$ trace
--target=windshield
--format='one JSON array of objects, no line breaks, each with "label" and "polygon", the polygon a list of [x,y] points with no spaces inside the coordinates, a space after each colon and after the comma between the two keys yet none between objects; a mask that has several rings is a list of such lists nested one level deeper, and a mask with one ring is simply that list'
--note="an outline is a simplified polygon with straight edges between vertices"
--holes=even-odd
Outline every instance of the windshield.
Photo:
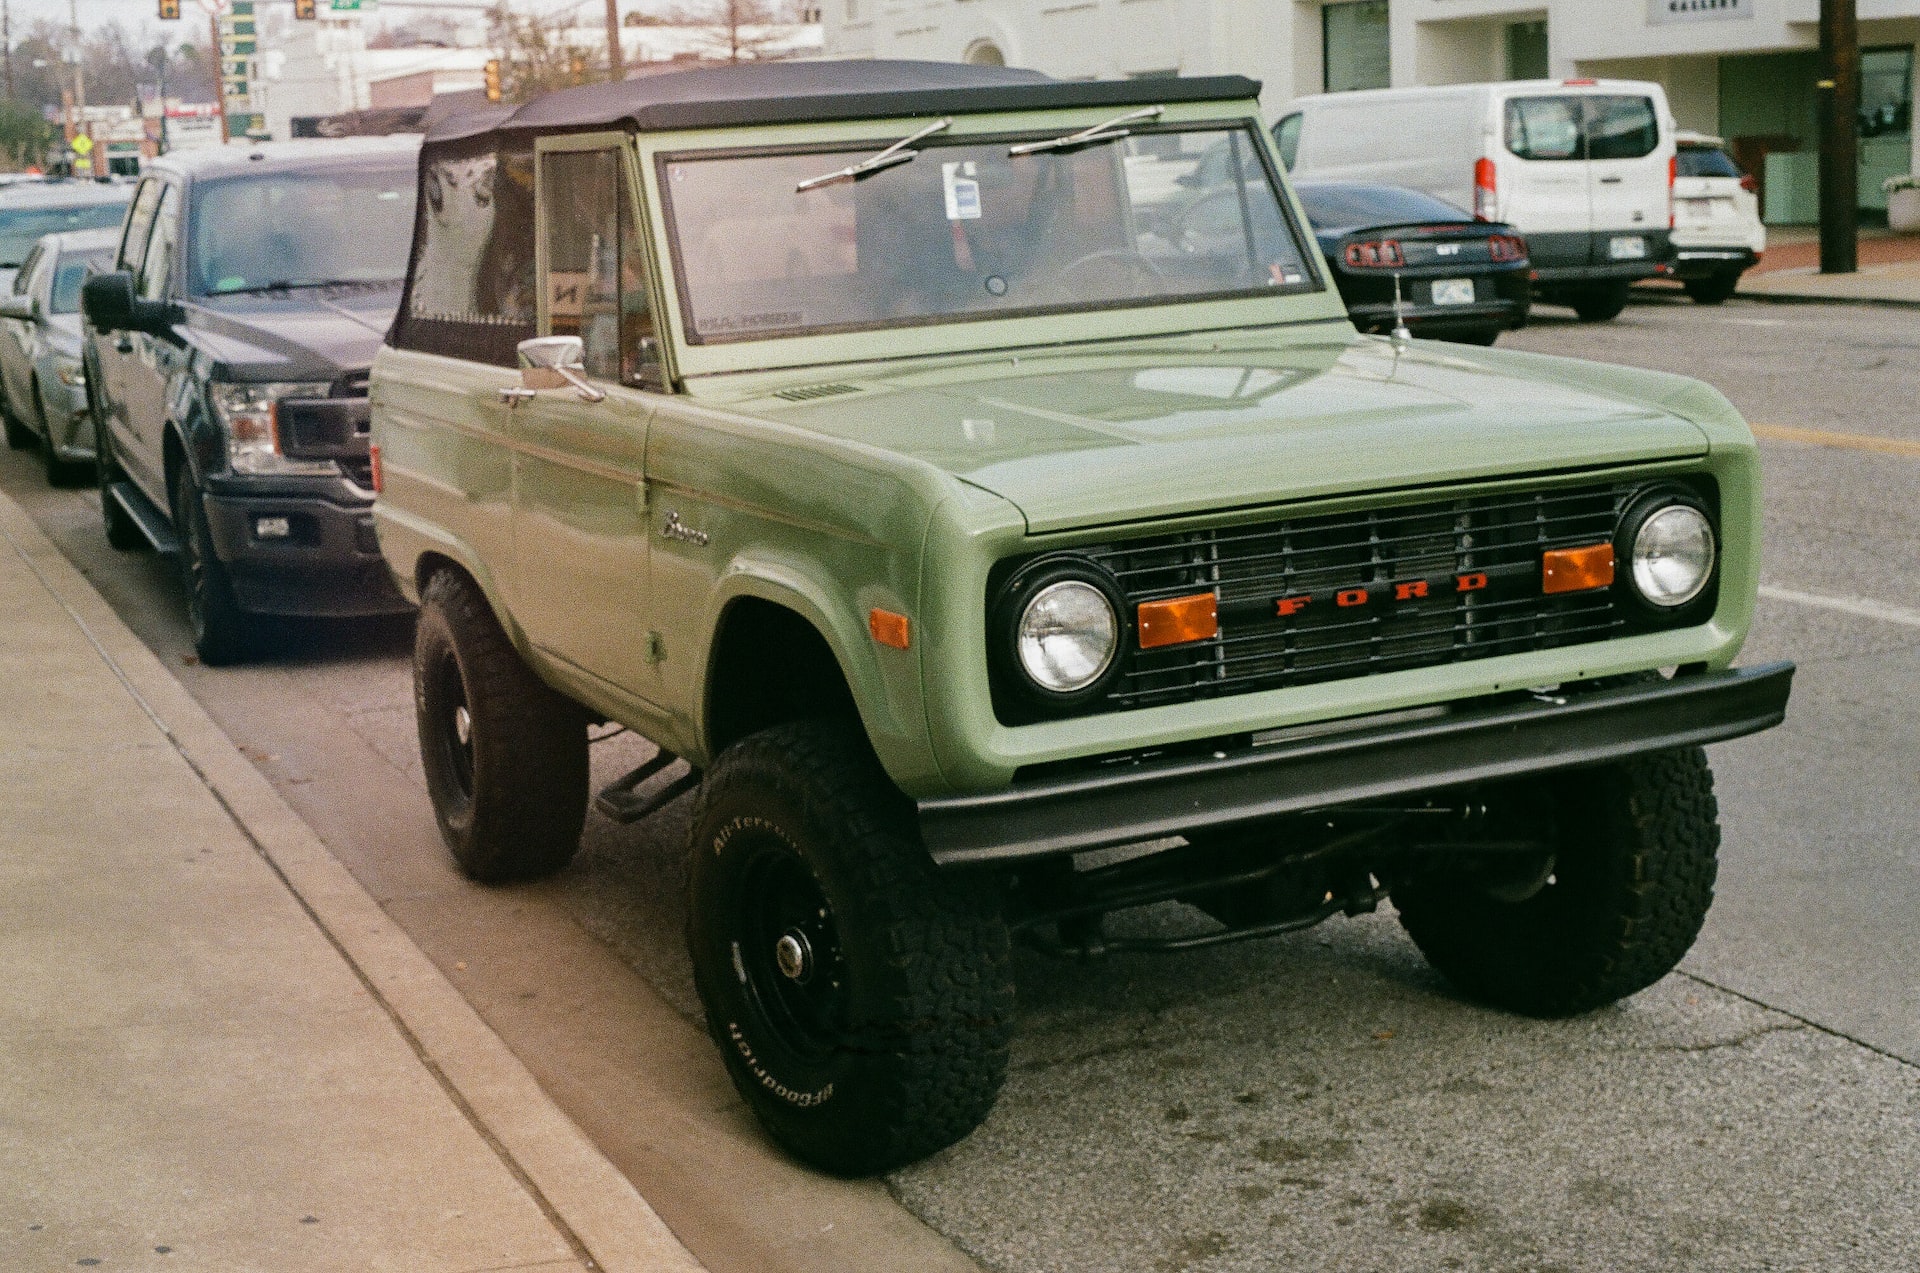
[{"label": "windshield", "polygon": [[1318,228],[1360,228],[1385,225],[1403,225],[1417,222],[1440,223],[1471,221],[1470,214],[1427,194],[1396,186],[1352,184],[1303,184],[1295,187],[1308,218]]},{"label": "windshield", "polygon": [[108,202],[73,207],[0,210],[0,268],[17,268],[40,237],[49,233],[83,230],[119,226],[125,214],[127,204]]},{"label": "windshield", "polygon": [[1013,156],[1006,141],[928,143],[911,162],[799,192],[796,185],[874,154],[873,146],[828,153],[664,157],[662,163],[689,339],[701,343],[1100,306],[1148,305],[1188,299],[1315,290],[1319,286],[1248,130],[1216,128],[1139,131],[1124,139]]},{"label": "windshield", "polygon": [[50,293],[50,312],[57,314],[79,313],[80,308],[80,293],[83,282],[93,274],[111,270],[114,252],[110,247],[91,252],[66,254],[59,259]]},{"label": "windshield", "polygon": [[269,173],[218,180],[197,188],[189,254],[189,287],[193,295],[216,295],[284,287],[308,287],[331,283],[386,283],[399,281],[406,273],[415,204],[415,174],[412,166]]}]

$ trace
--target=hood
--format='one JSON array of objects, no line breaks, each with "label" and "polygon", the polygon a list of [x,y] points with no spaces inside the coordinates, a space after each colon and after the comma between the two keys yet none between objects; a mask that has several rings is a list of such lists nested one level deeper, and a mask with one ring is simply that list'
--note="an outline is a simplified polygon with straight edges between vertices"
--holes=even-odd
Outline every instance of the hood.
[{"label": "hood", "polygon": [[69,357],[79,358],[83,341],[82,321],[80,314],[53,314],[47,316],[42,323],[43,338],[47,348],[53,352]]},{"label": "hood", "polygon": [[1359,491],[1380,491],[1705,454],[1709,443],[1699,426],[1645,401],[1566,383],[1540,371],[1541,360],[1462,352],[1420,342],[1401,352],[1390,341],[1341,338],[1293,347],[1050,357],[1028,365],[952,368],[787,391],[811,396],[803,404],[765,398],[758,413],[825,434],[912,455],[1017,505],[1032,533],[1134,521]]},{"label": "hood", "polygon": [[347,372],[368,368],[384,339],[399,302],[399,284],[388,286],[296,289],[281,293],[202,298],[188,304],[183,328],[189,340],[213,363],[213,378],[244,381],[331,380]]}]

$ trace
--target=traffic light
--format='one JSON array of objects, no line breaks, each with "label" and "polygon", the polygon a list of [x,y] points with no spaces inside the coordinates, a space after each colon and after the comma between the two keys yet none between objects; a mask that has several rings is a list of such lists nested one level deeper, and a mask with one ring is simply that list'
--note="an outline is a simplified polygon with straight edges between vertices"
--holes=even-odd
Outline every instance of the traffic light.
[{"label": "traffic light", "polygon": [[294,0],[294,17],[298,20],[316,20],[316,0]]},{"label": "traffic light", "polygon": [[501,61],[497,58],[486,61],[484,68],[484,79],[486,99],[490,102],[499,102],[502,98]]},{"label": "traffic light", "polygon": [[181,16],[181,9],[180,0],[158,0],[158,19],[163,20],[178,20]]}]

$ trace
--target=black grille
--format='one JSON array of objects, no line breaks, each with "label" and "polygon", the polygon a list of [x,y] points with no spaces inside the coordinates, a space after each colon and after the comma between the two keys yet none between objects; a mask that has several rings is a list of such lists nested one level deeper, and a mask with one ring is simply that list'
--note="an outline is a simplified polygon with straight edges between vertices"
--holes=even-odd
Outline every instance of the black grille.
[{"label": "black grille", "polygon": [[1095,710],[1142,707],[1417,668],[1601,640],[1627,625],[1612,589],[1543,596],[1540,559],[1544,550],[1609,542],[1634,486],[1608,485],[1465,498],[1164,536],[1081,551],[1114,573],[1131,613],[1142,602],[1213,591],[1218,599],[1220,633],[1211,639],[1149,650],[1130,647],[1110,691]]}]

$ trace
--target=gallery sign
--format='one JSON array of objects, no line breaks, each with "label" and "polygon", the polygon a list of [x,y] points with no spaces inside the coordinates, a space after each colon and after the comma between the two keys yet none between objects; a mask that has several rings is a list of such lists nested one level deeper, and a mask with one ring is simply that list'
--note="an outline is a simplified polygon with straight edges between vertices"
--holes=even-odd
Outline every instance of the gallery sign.
[{"label": "gallery sign", "polygon": [[1752,19],[1753,15],[1753,0],[1648,0],[1648,20],[1650,25],[1703,21]]}]

